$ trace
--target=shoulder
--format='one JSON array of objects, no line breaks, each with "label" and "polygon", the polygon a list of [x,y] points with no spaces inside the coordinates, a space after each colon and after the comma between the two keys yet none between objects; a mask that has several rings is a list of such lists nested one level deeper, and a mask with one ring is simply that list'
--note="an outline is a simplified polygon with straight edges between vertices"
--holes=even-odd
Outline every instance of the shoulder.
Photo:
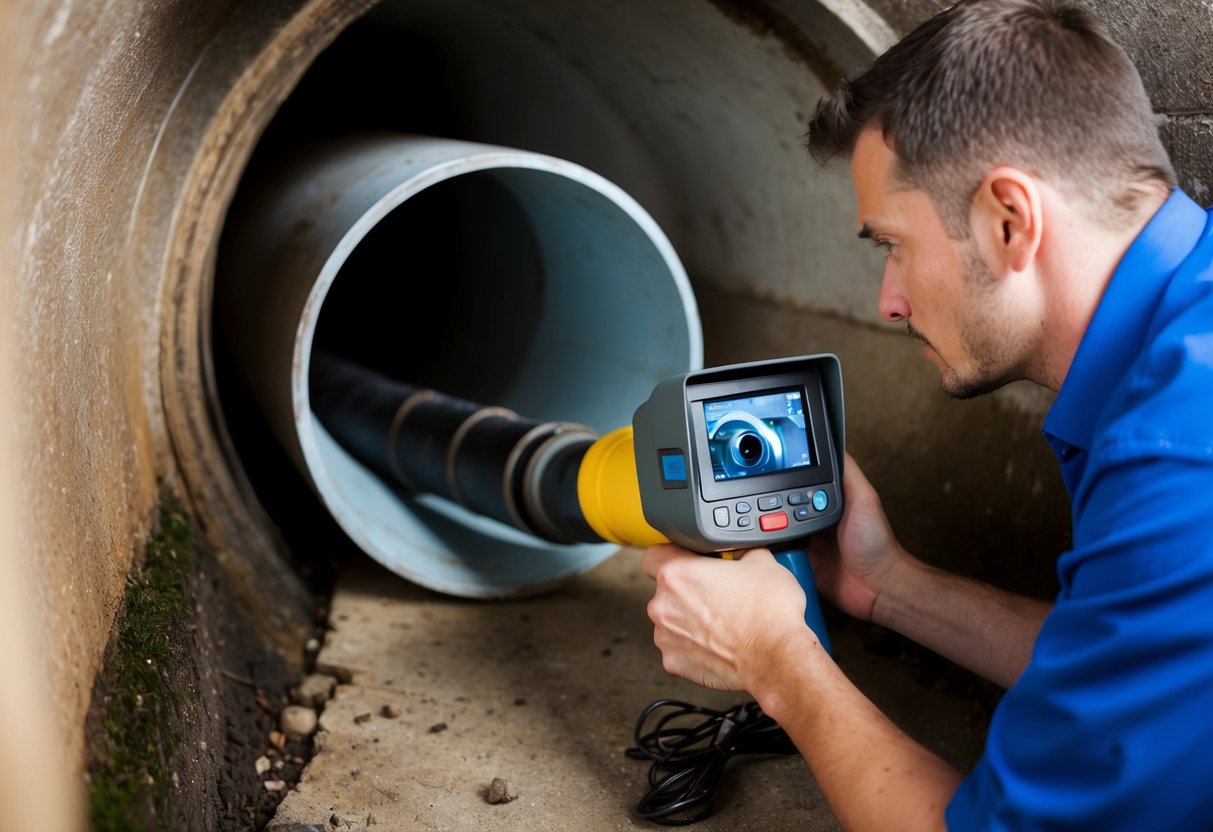
[{"label": "shoulder", "polygon": [[1213,461],[1213,234],[1207,234],[1171,280],[1153,315],[1147,340],[1109,400],[1092,443],[1092,456],[1114,462],[1142,452]]}]

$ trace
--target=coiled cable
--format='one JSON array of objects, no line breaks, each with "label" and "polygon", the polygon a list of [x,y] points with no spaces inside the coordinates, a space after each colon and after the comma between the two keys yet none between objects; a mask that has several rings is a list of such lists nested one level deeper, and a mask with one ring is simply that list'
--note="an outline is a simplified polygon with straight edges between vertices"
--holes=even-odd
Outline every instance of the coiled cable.
[{"label": "coiled cable", "polygon": [[717,790],[724,768],[732,757],[742,754],[793,755],[798,751],[784,730],[753,701],[722,711],[714,710],[671,699],[654,701],[645,709],[635,727],[634,737],[636,745],[625,752],[629,758],[653,761],[648,773],[649,791],[636,805],[634,814],[643,819],[670,826],[688,825],[707,817],[714,809]]}]

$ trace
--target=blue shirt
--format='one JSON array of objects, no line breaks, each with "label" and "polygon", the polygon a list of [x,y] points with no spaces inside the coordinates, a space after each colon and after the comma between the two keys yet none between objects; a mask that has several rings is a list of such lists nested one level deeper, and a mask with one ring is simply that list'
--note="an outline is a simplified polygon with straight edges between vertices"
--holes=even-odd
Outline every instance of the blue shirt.
[{"label": "blue shirt", "polygon": [[1041,630],[1026,670],[995,709],[983,756],[956,793],[946,812],[949,829],[1207,830],[1213,828],[1213,227],[1206,212],[1179,190],[1174,192],[1130,247],[1113,274],[1043,428],[1058,458],[1072,505],[1073,547],[1058,558],[1060,593]]}]

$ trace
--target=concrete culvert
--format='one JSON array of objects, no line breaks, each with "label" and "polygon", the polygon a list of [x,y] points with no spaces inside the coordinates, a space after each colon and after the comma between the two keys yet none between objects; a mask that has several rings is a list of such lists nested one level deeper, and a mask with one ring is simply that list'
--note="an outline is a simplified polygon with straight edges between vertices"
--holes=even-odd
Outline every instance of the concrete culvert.
[{"label": "concrete culvert", "polygon": [[[426,545],[399,563],[401,593],[422,585],[475,597],[535,595],[607,559],[610,547],[544,547],[491,521],[426,501],[404,502],[349,468],[309,418],[306,364],[313,349],[339,342],[382,371],[539,419],[578,422],[599,432],[625,423],[650,379],[691,366],[835,351],[848,381],[848,445],[878,488],[903,543],[941,565],[1029,595],[1050,596],[1054,557],[1067,546],[1067,500],[1038,427],[1049,399],[1013,389],[966,404],[947,403],[913,343],[878,319],[879,256],[855,244],[853,196],[845,174],[814,171],[801,146],[804,120],[820,95],[945,3],[934,0],[617,0],[583,4],[541,0],[284,0],[132,3],[0,4],[0,48],[3,288],[6,476],[4,524],[13,595],[29,602],[4,608],[41,638],[35,651],[7,654],[31,704],[50,703],[49,728],[28,719],[0,753],[39,785],[83,768],[88,751],[84,722],[108,638],[121,630],[123,598],[149,545],[169,553],[157,517],[188,518],[205,594],[188,596],[175,632],[204,646],[179,670],[191,719],[183,747],[164,747],[174,775],[156,780],[182,828],[241,828],[212,794],[221,772],[251,768],[261,751],[229,741],[226,704],[254,692],[272,665],[300,675],[313,655],[315,598],[294,567],[329,547],[309,535],[312,517],[322,517],[348,552]],[[228,341],[225,332],[256,307],[226,304],[252,285],[237,274],[264,239],[233,245],[259,181],[303,154],[331,152],[357,137],[419,137],[480,148],[457,154],[485,164],[437,179],[381,209],[334,259],[316,308],[267,303],[278,344]],[[1207,203],[1212,180],[1207,9],[1198,1],[1080,0],[1104,20],[1138,63],[1186,192]],[[625,290],[613,280],[557,280],[541,258],[549,223],[525,207],[583,198],[619,212],[626,239],[652,246],[658,268]],[[631,305],[611,314],[663,345],[629,354],[611,370],[562,348],[546,326],[569,321],[575,338],[604,338],[617,359],[635,345],[591,329],[597,318],[550,316],[555,292],[588,287]],[[983,693],[890,636],[852,628],[864,660],[890,656],[962,703]],[[432,266],[445,248],[459,252],[458,280],[380,281],[398,234]],[[954,732],[908,685],[885,690],[895,718],[923,716],[919,727],[943,748]],[[208,615],[244,632],[245,643],[195,624],[190,612],[214,595]],[[478,249],[460,245],[453,234],[491,213],[493,232]],[[510,602],[457,606],[485,623]],[[520,620],[504,631],[527,643],[534,628]],[[41,766],[27,750],[64,751]],[[603,631],[614,661],[626,651]],[[551,653],[580,646],[570,633]],[[323,266],[299,286],[311,293]],[[384,528],[360,516],[396,518]]]}]

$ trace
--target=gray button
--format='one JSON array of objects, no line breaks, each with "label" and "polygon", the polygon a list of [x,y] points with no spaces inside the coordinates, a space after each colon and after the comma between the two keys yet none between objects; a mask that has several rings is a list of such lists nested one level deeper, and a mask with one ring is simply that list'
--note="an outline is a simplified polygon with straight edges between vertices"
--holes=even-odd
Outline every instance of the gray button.
[{"label": "gray button", "polygon": [[759,510],[766,511],[778,508],[782,506],[782,498],[778,495],[759,497],[757,503]]},{"label": "gray button", "polygon": [[715,523],[719,527],[727,527],[730,522],[729,509],[723,505],[719,507],[715,508],[713,514]]},{"label": "gray button", "polygon": [[737,521],[737,527],[742,528],[749,528],[752,524],[752,518],[748,516],[742,516]]},{"label": "gray button", "polygon": [[787,499],[788,504],[794,506],[808,504],[809,500],[808,496],[806,492],[793,492],[788,494]]}]

